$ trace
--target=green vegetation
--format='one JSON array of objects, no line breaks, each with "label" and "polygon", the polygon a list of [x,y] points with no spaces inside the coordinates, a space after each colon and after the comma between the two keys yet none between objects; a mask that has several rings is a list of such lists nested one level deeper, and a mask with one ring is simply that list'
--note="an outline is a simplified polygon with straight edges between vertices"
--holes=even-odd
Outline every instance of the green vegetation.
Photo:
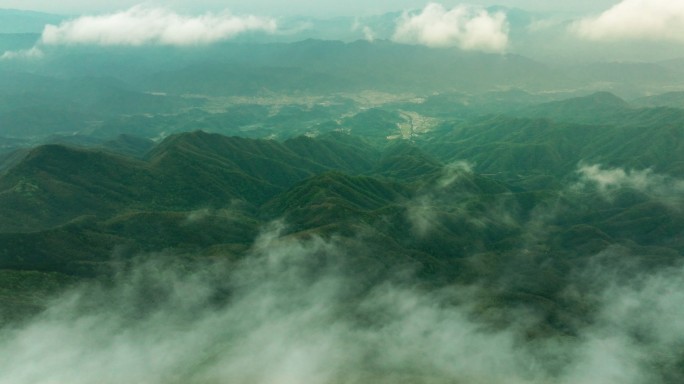
[{"label": "green vegetation", "polygon": [[[154,145],[148,140],[128,135],[90,148],[54,144],[38,146],[11,161],[0,178],[0,266],[7,275],[34,273],[35,297],[26,286],[15,303],[5,293],[4,300],[24,313],[40,308],[43,284],[107,277],[124,260],[142,252],[169,252],[187,256],[240,258],[251,246],[263,226],[275,219],[285,220],[289,236],[340,236],[383,245],[373,259],[391,267],[394,259],[411,260],[415,274],[431,285],[476,282],[492,287],[490,300],[504,306],[524,304],[547,314],[552,332],[573,333],[573,319],[587,311],[584,303],[571,301],[562,292],[574,283],[571,272],[585,267],[596,255],[618,246],[628,250],[630,263],[650,269],[675,264],[684,250],[681,199],[682,171],[681,124],[659,124],[670,116],[668,110],[634,110],[615,97],[604,94],[531,108],[529,114],[536,116],[545,109],[546,118],[482,117],[443,123],[438,128],[407,140],[386,138],[401,118],[392,110],[370,109],[335,123],[352,133],[330,131],[315,138],[302,136],[281,141],[233,137],[199,131],[175,134]],[[594,116],[597,108],[606,111],[612,107],[652,117],[637,123],[591,125],[571,122],[563,116]],[[14,280],[8,278],[3,292],[10,292]],[[504,282],[508,288],[502,292],[492,288]],[[610,173],[591,177],[591,171]]]},{"label": "green vegetation", "polygon": [[[453,319],[452,309],[478,325],[469,335],[514,329],[510,343],[536,352],[556,343],[577,346],[607,317],[605,299],[617,285],[640,291],[652,279],[681,274],[684,246],[684,115],[681,91],[643,96],[677,77],[674,70],[658,76],[659,66],[608,64],[575,68],[565,73],[517,55],[488,54],[396,44],[386,41],[349,43],[309,40],[291,44],[228,43],[183,49],[161,46],[136,48],[72,47],[21,66],[11,61],[0,61],[0,258],[0,326],[10,328],[49,310],[68,291],[84,296],[73,301],[101,309],[100,294],[115,301],[116,315],[149,328],[147,314],[172,318],[173,333],[183,328],[196,313],[224,316],[223,308],[240,308],[251,289],[279,292],[256,306],[295,317],[324,312],[326,327],[353,324],[352,331],[402,333],[390,327],[395,312],[432,314],[421,331],[421,321],[411,322],[425,336]],[[684,377],[680,344],[647,360],[667,377]],[[595,92],[596,84],[623,80],[642,70],[649,76],[623,83],[624,93]],[[652,345],[650,330],[634,326],[625,338],[635,345]],[[240,315],[208,325],[214,330],[245,321]],[[440,296],[426,310],[413,295]],[[8,46],[21,45],[28,37],[4,37]],[[676,290],[655,283],[658,295]],[[560,361],[576,351],[564,350],[553,357]],[[656,306],[649,300],[615,301]],[[389,302],[377,310],[376,295]],[[324,292],[322,304],[308,296]],[[211,364],[211,350],[198,364]],[[548,371],[562,370],[555,359]]]}]

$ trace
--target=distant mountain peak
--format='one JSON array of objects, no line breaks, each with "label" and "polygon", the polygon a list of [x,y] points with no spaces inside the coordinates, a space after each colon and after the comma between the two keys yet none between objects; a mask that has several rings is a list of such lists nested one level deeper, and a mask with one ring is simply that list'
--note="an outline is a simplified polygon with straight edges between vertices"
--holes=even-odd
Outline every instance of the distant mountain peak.
[{"label": "distant mountain peak", "polygon": [[610,92],[604,91],[600,91],[584,97],[577,98],[577,100],[585,100],[594,104],[598,104],[607,106],[629,108],[630,106],[628,102],[621,98]]},{"label": "distant mountain peak", "polygon": [[586,96],[576,97],[563,100],[544,103],[532,107],[525,110],[524,114],[528,116],[535,117],[549,118],[558,121],[565,121],[595,124],[600,122],[609,120],[632,109],[631,105],[627,102],[619,97],[609,92],[597,92]]}]

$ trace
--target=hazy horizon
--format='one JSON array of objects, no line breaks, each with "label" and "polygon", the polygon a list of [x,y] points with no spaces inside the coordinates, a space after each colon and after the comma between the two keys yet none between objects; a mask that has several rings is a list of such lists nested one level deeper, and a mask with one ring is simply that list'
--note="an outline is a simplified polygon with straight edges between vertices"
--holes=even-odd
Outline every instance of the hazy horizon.
[{"label": "hazy horizon", "polygon": [[[183,0],[166,1],[162,2],[158,1],[125,0],[114,3],[107,1],[86,1],[74,0],[55,2],[42,0],[29,2],[19,0],[4,1],[2,8],[69,15],[96,14],[120,11],[140,4],[151,7],[163,7],[184,12],[198,13],[228,10],[241,13],[261,14],[274,17],[287,16],[307,16],[324,17],[347,16],[367,16],[381,13],[421,9],[432,1],[412,0],[382,0],[370,2],[356,0],[343,2],[327,1],[312,2],[307,0],[290,1],[285,3],[269,0],[256,0],[248,2],[233,0],[224,1],[212,0],[189,1]],[[620,2],[615,0],[584,0],[562,3],[534,0],[474,0],[470,1],[440,1],[445,7],[453,7],[458,5],[499,6],[522,9],[527,11],[557,14],[591,14],[603,11]]]},{"label": "hazy horizon", "polygon": [[[465,3],[452,1],[432,2],[408,0],[396,2],[381,1],[369,6],[358,1],[339,3],[317,2],[314,6],[304,1],[288,2],[287,6],[271,1],[260,1],[244,4],[234,1],[164,2],[117,1],[116,7],[104,2],[61,1],[59,5],[44,1],[33,2],[29,5],[18,1],[5,2],[4,7],[44,12],[54,12],[71,15],[48,20],[32,17],[7,16],[1,32],[7,33],[28,32],[43,33],[34,48],[26,47],[24,52],[4,52],[3,58],[37,58],[46,46],[96,45],[109,46],[174,45],[179,46],[206,45],[235,38],[246,33],[260,35],[260,41],[295,41],[309,38],[348,41],[360,40],[388,40],[399,43],[494,53],[515,53],[536,59],[564,62],[599,61],[634,61],[651,62],[684,57],[684,38],[679,31],[684,30],[684,3],[673,0],[584,1],[551,5],[547,2],[524,0],[476,1]],[[400,16],[383,16],[391,12]]]}]

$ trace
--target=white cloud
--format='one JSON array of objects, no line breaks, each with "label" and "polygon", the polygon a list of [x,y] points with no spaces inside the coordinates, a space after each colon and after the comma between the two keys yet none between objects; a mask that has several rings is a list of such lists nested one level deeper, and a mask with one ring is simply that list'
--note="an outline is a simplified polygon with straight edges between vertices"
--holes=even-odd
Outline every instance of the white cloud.
[{"label": "white cloud", "polygon": [[[591,278],[591,284],[602,284],[606,286],[582,298],[586,302],[598,301],[593,304],[599,309],[591,325],[583,330],[577,338],[583,342],[572,353],[571,363],[563,383],[646,383],[663,382],[661,376],[668,368],[676,366],[679,355],[676,351],[684,341],[684,323],[678,320],[684,316],[684,309],[680,304],[684,298],[684,270],[680,266],[632,275],[613,266],[608,268],[595,265],[585,278]],[[599,254],[597,258],[609,255],[619,258],[625,265],[626,250],[611,246],[603,255]]]},{"label": "white cloud", "polygon": [[372,28],[368,27],[369,26],[364,26],[363,29],[364,37],[366,41],[373,42],[375,39],[375,34]]},{"label": "white cloud", "polygon": [[654,175],[650,169],[642,170],[634,170],[626,171],[621,168],[604,169],[599,165],[595,164],[593,165],[584,165],[579,168],[578,172],[584,181],[590,182],[596,185],[600,191],[604,191],[612,189],[628,187],[643,191],[647,189],[653,184],[658,184],[662,180],[654,180],[660,178],[656,175]]},{"label": "white cloud", "polygon": [[[447,289],[430,293],[388,282],[375,286],[365,293],[366,278],[361,272],[373,274],[352,261],[348,243],[314,237],[305,241],[281,236],[282,223],[275,223],[257,239],[252,252],[239,262],[224,264],[219,262],[201,267],[170,260],[167,255],[143,255],[146,261],[118,274],[110,286],[88,285],[58,300],[42,315],[18,327],[0,329],[0,382],[17,384],[84,383],[306,383],[310,384],[415,382],[420,383],[474,382],[501,383],[522,383],[533,371],[529,359],[515,344],[518,323],[500,331],[491,330],[472,317],[470,305],[449,305],[451,299],[467,300],[471,294],[468,289]],[[527,319],[517,316],[522,326]]]},{"label": "white cloud", "polygon": [[[456,195],[448,188],[473,175],[473,166],[469,163],[465,161],[457,161],[443,166],[440,177],[431,185],[418,196],[407,202],[406,209],[406,216],[414,232],[417,236],[422,237],[431,232],[435,227],[439,225],[440,215],[446,212],[444,208],[445,204],[457,211],[465,208],[454,202]],[[465,191],[459,191],[459,193],[465,194]]]},{"label": "white cloud", "polygon": [[[587,269],[594,287],[580,278],[578,286],[591,288],[586,294],[576,293],[584,308],[595,308],[592,321],[581,321],[576,338],[560,334],[530,339],[531,330],[543,330],[544,319],[523,309],[496,309],[484,288],[456,286],[430,290],[406,281],[385,280],[369,286],[374,274],[353,257],[365,244],[353,245],[341,238],[323,239],[315,236],[304,240],[282,235],[283,224],[276,222],[257,239],[252,250],[241,261],[192,264],[166,254],[141,255],[141,263],[131,265],[106,284],[88,284],[55,300],[48,310],[25,323],[0,329],[0,382],[18,384],[85,383],[293,383],[316,384],[345,383],[560,383],[660,383],[658,375],[678,365],[684,336],[684,306],[684,269],[674,268],[615,281],[610,277],[612,270]],[[616,257],[624,251],[614,247]]]},{"label": "white cloud", "polygon": [[581,189],[591,185],[608,200],[612,199],[615,191],[624,188],[628,188],[632,189],[656,199],[665,204],[674,208],[681,205],[681,194],[684,193],[684,180],[678,179],[665,175],[654,173],[651,169],[637,170],[625,170],[621,168],[603,168],[597,164],[592,165],[581,165],[577,171],[580,176],[580,181],[575,187]]},{"label": "white cloud", "polygon": [[601,41],[634,40],[660,40],[684,42],[684,1],[678,0],[624,0],[597,16],[583,19],[573,24],[571,28],[577,35],[585,39]]},{"label": "white cloud", "polygon": [[357,17],[352,25],[351,31],[360,31],[363,33],[364,37],[365,40],[372,43],[375,39],[376,34],[374,30],[370,27],[366,25],[363,25]]},{"label": "white cloud", "polygon": [[40,58],[44,55],[43,51],[39,48],[35,46],[29,49],[13,51],[6,51],[0,56],[0,60],[23,59],[27,59]]},{"label": "white cloud", "polygon": [[442,176],[437,183],[439,188],[442,189],[446,188],[455,183],[457,180],[473,173],[473,165],[465,161],[456,161],[446,165],[443,170]]},{"label": "white cloud", "polygon": [[150,8],[142,6],[135,6],[125,11],[97,16],[84,16],[55,25],[48,25],[44,28],[40,42],[45,45],[83,44],[137,46],[149,44],[172,45],[182,46],[186,45],[207,44],[228,39],[245,32],[254,31],[275,32],[277,23],[272,19],[249,16],[242,17],[224,13],[217,14],[209,13],[199,16],[184,16],[162,8]]},{"label": "white cloud", "polygon": [[420,44],[432,47],[448,47],[455,46],[467,50],[478,50],[492,52],[501,52],[505,50],[508,44],[508,25],[505,14],[501,12],[491,14],[484,9],[470,6],[460,5],[448,10],[443,5],[436,3],[429,3],[420,13],[416,14],[405,12],[398,21],[393,40],[401,43]]}]

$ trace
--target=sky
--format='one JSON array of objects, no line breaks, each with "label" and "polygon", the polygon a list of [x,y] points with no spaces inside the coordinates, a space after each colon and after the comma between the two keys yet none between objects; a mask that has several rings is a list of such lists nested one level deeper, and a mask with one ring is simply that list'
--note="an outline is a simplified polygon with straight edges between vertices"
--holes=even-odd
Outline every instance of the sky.
[{"label": "sky", "polygon": [[[313,16],[360,16],[398,10],[423,8],[427,2],[418,0],[349,0],[345,1],[329,0],[291,0],[287,1],[273,0],[170,0],[166,1],[147,1],[142,3],[152,6],[162,6],[181,11],[199,12],[229,9],[234,12],[260,14],[274,16],[308,15]],[[115,1],[99,0],[1,0],[0,8],[18,9],[67,14],[74,14],[108,12],[125,9],[141,3],[141,0],[119,0]],[[562,1],[536,0],[471,0],[466,2],[460,1],[441,1],[446,6],[454,6],[459,4],[488,5],[499,5],[524,9],[530,11],[539,12],[584,14],[598,12],[619,2],[615,0],[584,0]]]}]

